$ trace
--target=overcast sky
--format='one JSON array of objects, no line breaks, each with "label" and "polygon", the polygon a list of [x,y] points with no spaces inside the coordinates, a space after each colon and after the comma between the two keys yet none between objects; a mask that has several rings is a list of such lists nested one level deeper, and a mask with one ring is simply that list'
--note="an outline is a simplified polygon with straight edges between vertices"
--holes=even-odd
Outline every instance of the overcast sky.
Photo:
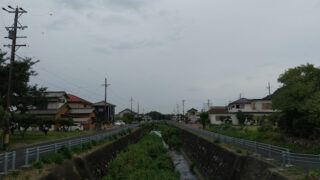
[{"label": "overcast sky", "polygon": [[[0,6],[10,5],[22,7],[29,12],[20,18],[22,24],[30,27],[19,34],[28,35],[27,39],[20,39],[19,43],[27,43],[29,47],[19,49],[18,56],[34,57],[41,61],[34,68],[40,74],[30,81],[53,90],[63,90],[93,102],[104,100],[104,89],[101,85],[106,77],[111,85],[108,89],[108,101],[117,105],[117,112],[130,106],[130,96],[134,99],[134,111],[140,103],[140,112],[155,110],[171,114],[179,103],[182,112],[181,100],[185,99],[185,110],[193,107],[200,110],[209,98],[213,105],[225,105],[238,98],[240,93],[247,98],[262,98],[268,94],[267,85],[269,81],[273,92],[278,87],[277,78],[285,70],[308,62],[319,66],[320,58],[320,0],[314,0],[187,0],[44,0],[0,0]],[[11,42],[1,37],[6,36],[5,26],[12,25],[13,15],[0,10],[0,45],[3,50],[2,46]]]}]

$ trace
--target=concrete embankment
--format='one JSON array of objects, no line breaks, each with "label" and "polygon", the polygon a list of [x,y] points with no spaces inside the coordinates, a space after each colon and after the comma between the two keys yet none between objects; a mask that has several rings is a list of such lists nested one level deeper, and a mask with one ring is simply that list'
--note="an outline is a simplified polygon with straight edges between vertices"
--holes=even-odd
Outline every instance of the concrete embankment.
[{"label": "concrete embankment", "polygon": [[268,163],[251,156],[248,156],[236,153],[225,148],[208,140],[188,131],[180,129],[179,137],[182,142],[182,150],[189,160],[195,163],[196,168],[204,179],[227,180],[232,180],[236,179],[243,180],[259,180],[263,179],[282,180],[287,180],[287,178],[277,172],[273,170],[274,166]]},{"label": "concrete embankment", "polygon": [[135,131],[130,134],[120,138],[112,143],[107,144],[100,148],[87,154],[82,157],[77,157],[70,160],[66,161],[60,166],[56,166],[51,172],[44,176],[39,178],[41,180],[46,180],[67,179],[74,180],[93,179],[97,179],[104,176],[106,168],[111,161],[120,153],[127,149],[128,145],[137,143],[140,139],[142,133],[150,131],[153,128],[150,126],[145,126]]}]

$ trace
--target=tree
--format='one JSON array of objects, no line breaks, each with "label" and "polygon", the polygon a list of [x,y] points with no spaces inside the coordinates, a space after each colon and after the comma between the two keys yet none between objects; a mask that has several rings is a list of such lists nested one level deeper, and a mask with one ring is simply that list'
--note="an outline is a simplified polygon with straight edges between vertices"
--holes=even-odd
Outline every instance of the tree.
[{"label": "tree", "polygon": [[210,122],[208,117],[209,117],[207,112],[204,112],[200,113],[200,121],[203,127],[204,130],[206,128],[206,124],[209,124]]},{"label": "tree", "polygon": [[57,124],[56,123],[55,119],[52,117],[37,117],[37,124],[39,128],[40,131],[44,132],[44,133],[46,136],[48,132],[52,126],[53,125]]},{"label": "tree", "polygon": [[222,116],[221,115],[220,120],[226,124],[231,124],[232,122],[232,120],[230,116]]},{"label": "tree", "polygon": [[[15,106],[21,113],[25,113],[28,109],[29,106],[34,106],[46,101],[45,94],[46,88],[40,88],[36,85],[32,85],[28,84],[31,77],[38,74],[31,68],[40,61],[34,61],[30,58],[22,58],[24,59],[14,61],[14,65],[13,84],[12,106]],[[7,103],[8,77],[10,68],[8,63],[8,58],[6,57],[6,53],[0,50],[0,106],[7,107]]]},{"label": "tree", "polygon": [[3,128],[5,127],[5,121],[9,119],[10,117],[10,113],[9,113],[6,111],[5,110],[1,105],[0,108],[0,127],[4,130]]},{"label": "tree", "polygon": [[30,128],[32,125],[37,124],[37,118],[33,115],[19,114],[15,114],[15,117],[12,123],[18,130],[22,138],[24,138],[26,132],[28,128]]},{"label": "tree", "polygon": [[281,113],[279,121],[279,126],[285,133],[296,136],[305,138],[309,138],[314,139],[320,137],[320,69],[310,64],[306,64],[293,68],[288,69],[285,73],[281,74],[278,80],[282,85],[274,94],[272,98],[273,108],[281,110]]},{"label": "tree", "polygon": [[68,131],[70,126],[74,125],[74,121],[72,119],[68,118],[58,118],[57,120],[56,118],[56,123],[60,125],[60,127],[62,130],[62,131],[66,132]]},{"label": "tree", "polygon": [[245,112],[244,114],[242,111],[238,111],[236,114],[236,116],[238,120],[240,125],[244,125],[246,118]]},{"label": "tree", "polygon": [[123,116],[123,121],[127,124],[133,123],[131,122],[134,121],[135,115],[136,114],[130,113],[125,113]]},{"label": "tree", "polygon": [[161,113],[156,111],[152,111],[146,114],[146,115],[150,116],[153,120],[160,120],[164,119],[164,115]]}]

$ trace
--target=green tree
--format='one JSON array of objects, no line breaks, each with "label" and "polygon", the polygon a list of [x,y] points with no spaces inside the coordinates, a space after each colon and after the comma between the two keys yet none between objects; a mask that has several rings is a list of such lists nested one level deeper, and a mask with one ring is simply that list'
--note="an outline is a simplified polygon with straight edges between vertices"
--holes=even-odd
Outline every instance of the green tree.
[{"label": "green tree", "polygon": [[288,69],[285,73],[281,74],[278,80],[282,85],[274,94],[272,98],[273,108],[281,110],[281,114],[279,122],[279,126],[284,132],[295,136],[314,139],[320,137],[320,69],[315,67],[311,64],[308,64]]},{"label": "green tree", "polygon": [[160,120],[164,119],[164,115],[161,113],[156,111],[152,111],[148,113],[145,115],[149,115],[153,120]]},{"label": "green tree", "polygon": [[125,113],[123,116],[123,121],[127,124],[131,124],[132,122],[132,120],[133,122],[135,118],[135,114],[133,113]]},{"label": "green tree", "polygon": [[245,112],[244,114],[242,111],[238,111],[236,114],[236,116],[238,120],[240,125],[244,125],[246,118]]},{"label": "green tree", "polygon": [[[40,88],[36,85],[29,85],[30,77],[38,75],[32,68],[35,64],[40,61],[34,61],[30,58],[22,58],[24,59],[14,61],[13,86],[12,84],[14,94],[12,97],[12,106],[16,106],[21,113],[25,113],[28,109],[29,106],[34,106],[46,101],[45,94],[46,88]],[[7,98],[9,68],[8,59],[5,53],[0,50],[0,105],[6,108]]]},{"label": "green tree", "polygon": [[210,123],[209,118],[208,112],[203,112],[201,113],[200,114],[200,121],[203,127],[203,129],[205,129],[207,124],[209,124]]},{"label": "green tree", "polygon": [[10,113],[9,113],[6,111],[5,110],[1,105],[0,108],[0,127],[4,130],[5,125],[5,121],[10,118]]},{"label": "green tree", "polygon": [[15,114],[15,118],[14,118],[12,123],[18,130],[22,138],[24,138],[26,132],[28,128],[29,128],[33,125],[37,124],[37,119],[34,115],[24,114]]},{"label": "green tree", "polygon": [[74,125],[74,123],[73,119],[69,118],[58,118],[57,120],[56,118],[56,123],[59,124],[62,131],[66,132],[68,131],[70,126]]},{"label": "green tree", "polygon": [[40,131],[42,131],[46,136],[48,132],[52,126],[53,125],[57,124],[56,123],[56,120],[52,117],[37,117],[37,126],[38,126]]}]

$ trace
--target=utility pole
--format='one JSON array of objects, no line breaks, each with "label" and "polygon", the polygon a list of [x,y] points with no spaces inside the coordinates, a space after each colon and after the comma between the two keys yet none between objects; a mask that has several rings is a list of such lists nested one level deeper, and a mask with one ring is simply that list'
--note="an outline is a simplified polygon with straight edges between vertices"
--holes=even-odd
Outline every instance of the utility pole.
[{"label": "utility pole", "polygon": [[[3,46],[11,48],[10,66],[8,83],[7,100],[7,109],[10,113],[11,111],[10,109],[12,100],[11,98],[13,89],[13,72],[14,68],[15,54],[18,49],[16,47],[20,48],[18,47],[26,46],[25,44],[21,45],[16,44],[17,37],[18,38],[26,38],[26,36],[17,36],[17,29],[25,30],[24,29],[28,27],[26,26],[22,26],[18,20],[21,15],[28,12],[23,9],[18,7],[14,8],[10,6],[8,6],[9,10],[5,9],[7,8],[1,8],[5,11],[9,13],[14,13],[14,21],[13,25],[9,27],[5,27],[8,32],[8,37],[4,37],[12,40],[12,44],[6,45]],[[5,124],[5,130],[3,133],[3,148],[6,149],[6,147],[9,142],[9,130],[10,122],[8,119]]]},{"label": "utility pole", "polygon": [[[101,85],[104,86],[105,90],[104,105],[104,119],[106,122],[107,118],[107,113],[106,115],[107,107],[107,87],[111,85],[112,84],[108,84],[107,82],[107,78],[105,78],[105,83]],[[108,116],[108,121],[109,119],[109,114]],[[108,115],[110,110],[109,108]]]},{"label": "utility pole", "polygon": [[271,94],[271,89],[270,82],[268,82],[268,86],[267,87],[269,93],[269,97]]},{"label": "utility pole", "polygon": [[137,112],[139,116],[139,101],[137,104]]},{"label": "utility pole", "polygon": [[131,98],[130,100],[131,104],[131,114],[133,112],[132,109],[132,105],[133,101],[134,101],[132,97]]},{"label": "utility pole", "polygon": [[185,118],[184,107],[185,100],[182,100],[182,104],[183,112],[183,119],[185,122]]},{"label": "utility pole", "polygon": [[208,112],[210,109],[210,100],[209,98],[207,104],[208,108]]}]

